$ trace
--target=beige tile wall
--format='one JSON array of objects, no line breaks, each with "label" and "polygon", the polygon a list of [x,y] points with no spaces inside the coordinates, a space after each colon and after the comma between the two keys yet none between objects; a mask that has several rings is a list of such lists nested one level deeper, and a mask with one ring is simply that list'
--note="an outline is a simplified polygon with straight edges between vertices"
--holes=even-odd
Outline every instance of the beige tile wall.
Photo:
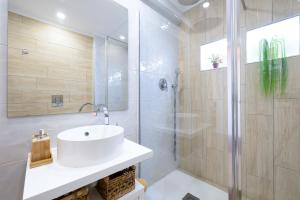
[{"label": "beige tile wall", "polygon": [[[8,19],[8,116],[13,117],[67,113],[71,113],[78,112],[79,107],[84,103],[93,101],[93,79],[90,78],[92,73],[92,62],[93,38],[88,36],[65,30],[33,19],[9,12]],[[51,100],[51,95],[63,95],[64,103],[63,107],[52,107]],[[30,54],[22,55],[22,49],[27,49]],[[90,107],[84,111],[92,111]]]},{"label": "beige tile wall", "polygon": [[[284,97],[277,94],[273,97],[267,98],[260,93],[259,86],[259,82],[258,63],[243,65],[243,75],[245,82],[242,93],[245,98],[241,105],[245,107],[244,121],[245,128],[243,142],[244,149],[243,157],[244,161],[243,170],[243,198],[250,200],[281,200],[283,199],[296,200],[300,199],[300,173],[299,169],[300,165],[299,158],[300,160],[300,132],[299,128],[300,124],[300,112],[299,108],[300,104],[300,92],[299,88],[300,82],[300,72],[299,68],[300,60],[300,56],[288,58],[289,73],[288,86]],[[245,13],[243,20],[244,22],[242,29],[247,30],[260,27],[267,24],[296,15],[300,14],[300,6],[299,2],[291,0],[282,1],[278,0],[254,1],[246,0],[249,8]],[[242,49],[245,53],[246,49],[244,45]],[[242,37],[245,38],[245,30]]]},{"label": "beige tile wall", "polygon": [[[266,97],[261,94],[259,86],[259,80],[258,63],[244,65],[246,52],[245,53],[246,31],[255,28],[295,15],[300,13],[300,3],[290,0],[286,1],[274,0],[245,0],[249,10],[243,11],[241,16],[242,50],[241,83],[241,120],[242,142],[242,190],[243,198],[249,200],[281,200],[285,199],[300,200],[300,67],[300,56],[288,58],[289,72],[289,79],[286,93],[283,97],[277,94],[273,97]],[[179,123],[181,127],[190,137],[179,137],[180,167],[185,170],[225,190],[228,181],[227,170],[227,102],[226,69],[221,69],[206,71],[200,71],[200,45],[225,38],[226,33],[224,0],[219,1],[212,1],[212,6],[205,11],[200,5],[185,13],[185,24],[181,24],[182,32],[179,39],[181,49],[179,62],[182,73],[181,89],[179,94],[180,112],[190,113],[195,117],[183,119]],[[218,24],[218,18],[223,18]]]},{"label": "beige tile wall", "polygon": [[242,157],[246,160],[244,164],[244,172],[243,176],[245,181],[243,193],[247,198],[252,200],[273,199],[277,200],[286,199],[297,200],[300,196],[300,152],[300,104],[299,91],[300,75],[299,70],[300,56],[288,58],[289,74],[289,79],[286,94],[282,96],[276,94],[274,97],[266,98],[260,92],[258,83],[259,79],[258,68],[258,63],[250,64],[246,65],[246,96],[245,104],[246,110],[245,119],[245,128],[243,144],[245,147],[245,151]]}]

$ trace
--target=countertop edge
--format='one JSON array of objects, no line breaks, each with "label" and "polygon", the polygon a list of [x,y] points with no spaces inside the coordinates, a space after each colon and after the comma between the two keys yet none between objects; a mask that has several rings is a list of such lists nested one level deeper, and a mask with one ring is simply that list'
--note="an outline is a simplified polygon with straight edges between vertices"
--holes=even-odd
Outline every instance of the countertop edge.
[{"label": "countertop edge", "polygon": [[[26,188],[24,184],[24,193],[23,200],[43,200],[56,198],[71,191],[75,190],[79,188],[92,183],[100,179],[116,172],[133,165],[148,159],[152,157],[154,152],[150,149],[133,142],[126,139],[123,139],[128,143],[133,143],[138,146],[135,147],[138,148],[144,148],[144,152],[146,149],[147,151],[143,153],[136,153],[138,154],[134,158],[130,158],[127,160],[116,164],[109,167],[90,174],[84,177],[78,179],[74,181],[68,183],[64,185],[61,185],[56,188],[49,189],[48,191],[37,194],[30,195],[26,194],[25,188]],[[27,170],[29,170],[29,166],[27,164],[26,174],[27,176]],[[26,185],[26,180],[25,183]]]}]

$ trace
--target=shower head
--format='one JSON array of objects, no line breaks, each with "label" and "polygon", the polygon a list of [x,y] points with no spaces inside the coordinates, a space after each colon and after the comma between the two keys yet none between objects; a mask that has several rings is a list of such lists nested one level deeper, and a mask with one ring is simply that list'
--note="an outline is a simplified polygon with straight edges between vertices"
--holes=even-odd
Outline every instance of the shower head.
[{"label": "shower head", "polygon": [[181,5],[188,6],[192,5],[199,2],[201,0],[178,0],[178,1]]}]

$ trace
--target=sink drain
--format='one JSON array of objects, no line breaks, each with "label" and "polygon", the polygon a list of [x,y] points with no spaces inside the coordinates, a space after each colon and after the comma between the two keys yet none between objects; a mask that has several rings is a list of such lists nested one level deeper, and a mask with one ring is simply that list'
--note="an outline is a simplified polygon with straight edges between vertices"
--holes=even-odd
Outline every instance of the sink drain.
[{"label": "sink drain", "polygon": [[85,136],[89,136],[89,132],[85,132],[84,134]]}]

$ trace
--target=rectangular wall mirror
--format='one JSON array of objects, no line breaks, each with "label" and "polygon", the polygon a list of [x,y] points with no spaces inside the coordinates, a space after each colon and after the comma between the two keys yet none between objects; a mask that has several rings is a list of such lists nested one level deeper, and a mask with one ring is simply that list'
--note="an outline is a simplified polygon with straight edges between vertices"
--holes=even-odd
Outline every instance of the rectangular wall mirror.
[{"label": "rectangular wall mirror", "polygon": [[[89,103],[94,105],[99,104],[107,104],[109,111],[119,111],[128,109],[128,10],[112,0],[77,0],[67,1],[53,0],[49,1],[43,0],[28,0],[26,4],[21,0],[9,0],[8,29],[8,117],[20,117],[72,113],[79,112],[80,107],[84,104]],[[82,112],[93,112],[93,105],[88,105],[82,109]]]}]

